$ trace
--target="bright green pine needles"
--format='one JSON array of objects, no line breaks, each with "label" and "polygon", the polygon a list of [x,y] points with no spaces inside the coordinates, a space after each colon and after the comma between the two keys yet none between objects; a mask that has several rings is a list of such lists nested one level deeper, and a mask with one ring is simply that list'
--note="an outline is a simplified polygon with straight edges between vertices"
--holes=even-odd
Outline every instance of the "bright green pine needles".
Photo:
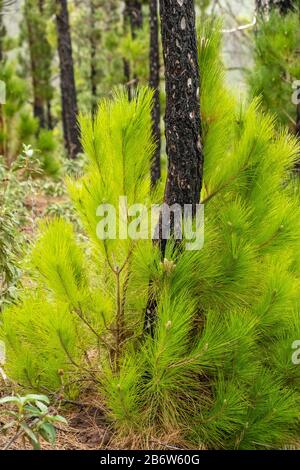
[{"label": "bright green pine needles", "polygon": [[[204,28],[199,43],[199,59],[201,72],[201,104],[205,161],[202,200],[205,204],[205,242],[203,250],[178,252],[169,242],[164,261],[150,240],[101,240],[95,235],[99,217],[95,214],[100,203],[117,204],[119,196],[127,196],[129,205],[135,202],[151,205],[149,171],[153,145],[151,134],[151,93],[141,88],[129,104],[124,91],[117,92],[112,100],[102,100],[94,120],[89,116],[80,117],[83,145],[89,160],[84,177],[69,183],[70,193],[88,236],[86,242],[79,242],[71,226],[61,220],[48,221],[41,227],[41,234],[32,252],[33,275],[30,281],[31,295],[24,289],[22,302],[4,311],[1,335],[7,346],[7,374],[29,389],[49,390],[73,396],[92,388],[105,403],[108,416],[119,435],[134,435],[144,446],[149,436],[158,437],[172,433],[174,444],[223,449],[270,449],[294,444],[299,432],[300,367],[292,362],[292,343],[300,338],[299,282],[300,268],[300,227],[299,186],[289,177],[300,149],[297,142],[268,115],[261,112],[259,100],[238,105],[223,85],[224,72],[219,59],[220,33]],[[154,337],[143,337],[144,312],[149,295],[157,304],[157,319]]]}]

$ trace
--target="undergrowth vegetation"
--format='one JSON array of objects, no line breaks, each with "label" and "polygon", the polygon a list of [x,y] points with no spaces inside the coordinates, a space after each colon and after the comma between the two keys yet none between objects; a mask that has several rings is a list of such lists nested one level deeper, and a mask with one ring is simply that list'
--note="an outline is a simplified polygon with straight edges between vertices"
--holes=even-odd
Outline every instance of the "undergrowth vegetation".
[{"label": "undergrowth vegetation", "polygon": [[[5,342],[7,357],[5,368],[7,375],[27,390],[73,398],[93,390],[105,404],[107,416],[120,436],[139,436],[140,446],[145,446],[149,436],[158,437],[172,431],[177,443],[191,447],[229,449],[277,448],[292,443],[299,432],[300,368],[292,363],[292,344],[300,335],[299,289],[300,257],[298,248],[300,239],[300,214],[298,189],[290,175],[300,149],[296,141],[285,129],[278,131],[274,118],[263,112],[258,99],[248,103],[237,103],[224,86],[224,70],[219,58],[220,34],[207,28],[200,34],[199,53],[201,75],[201,105],[205,162],[202,201],[205,206],[205,242],[202,251],[187,251],[169,241],[163,260],[158,247],[149,240],[100,240],[96,233],[101,216],[96,209],[103,203],[118,205],[120,196],[127,196],[128,205],[142,203],[148,206],[163,199],[160,186],[154,193],[150,191],[150,164],[154,146],[151,133],[151,92],[141,87],[129,103],[125,91],[117,91],[112,100],[102,100],[94,119],[89,115],[80,117],[83,148],[88,159],[83,176],[68,179],[69,192],[87,235],[79,239],[71,224],[62,218],[44,221],[31,254],[31,278],[24,280],[19,303],[4,309],[1,337]],[[143,332],[145,310],[149,296],[157,303],[157,319],[153,337]]]},{"label": "undergrowth vegetation", "polygon": [[296,93],[299,86],[296,81],[300,73],[298,56],[300,35],[299,28],[299,9],[295,7],[295,11],[290,12],[286,15],[279,15],[275,12],[272,13],[268,21],[261,21],[254,35],[254,66],[248,73],[248,82],[253,96],[261,95],[264,108],[276,114],[280,122],[288,126],[294,130],[296,122],[296,106],[291,99],[292,86]]}]

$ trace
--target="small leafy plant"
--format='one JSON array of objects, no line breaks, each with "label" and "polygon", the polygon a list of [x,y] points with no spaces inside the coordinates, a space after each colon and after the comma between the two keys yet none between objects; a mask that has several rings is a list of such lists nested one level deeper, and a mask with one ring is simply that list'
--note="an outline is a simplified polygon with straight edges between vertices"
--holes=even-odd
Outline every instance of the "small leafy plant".
[{"label": "small leafy plant", "polygon": [[30,176],[32,173],[37,174],[41,173],[40,162],[34,149],[29,145],[23,144],[23,148],[21,153],[8,169],[2,160],[0,160],[0,266],[0,310],[6,304],[16,299],[16,289],[19,281],[20,273],[17,259],[22,249],[23,237],[20,233],[20,227],[29,222],[29,214],[24,202],[28,196],[33,195],[35,190],[33,181]]},{"label": "small leafy plant", "polygon": [[29,394],[25,396],[6,396],[0,400],[0,405],[5,408],[0,414],[0,416],[7,416],[12,419],[0,428],[0,432],[5,434],[9,431],[14,431],[12,435],[4,446],[3,450],[7,450],[17,439],[22,438],[25,446],[26,440],[35,449],[41,449],[40,438],[42,438],[54,446],[56,439],[56,433],[55,424],[60,423],[67,424],[66,418],[56,414],[49,408],[49,399],[46,395]]}]

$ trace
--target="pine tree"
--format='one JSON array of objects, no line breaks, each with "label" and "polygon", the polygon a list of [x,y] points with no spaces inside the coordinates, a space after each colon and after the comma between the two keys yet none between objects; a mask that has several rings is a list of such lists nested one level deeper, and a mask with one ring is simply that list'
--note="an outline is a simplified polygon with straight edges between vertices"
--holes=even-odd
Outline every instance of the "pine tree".
[{"label": "pine tree", "polygon": [[[97,210],[104,202],[118,208],[119,196],[127,196],[126,214],[133,203],[143,202],[147,209],[151,206],[150,165],[155,146],[152,137],[151,106],[152,93],[141,88],[128,102],[126,90],[117,92],[112,100],[102,100],[95,116],[87,115],[80,117],[83,146],[88,159],[84,175],[68,182],[70,193],[88,239],[78,240],[71,225],[60,219],[45,222],[31,254],[32,276],[29,291],[27,278],[19,302],[4,311],[0,334],[7,347],[6,369],[9,377],[30,390],[46,390],[72,397],[92,391],[99,394],[116,435],[132,446],[146,448],[150,441],[167,439],[172,446],[205,449],[266,449],[281,448],[294,442],[299,431],[300,368],[292,359],[294,341],[300,338],[299,294],[300,288],[300,231],[299,186],[289,177],[299,153],[299,144],[293,136],[276,124],[274,117],[262,111],[257,98],[247,104],[237,103],[224,84],[224,69],[220,60],[221,36],[215,23],[199,32],[199,57],[203,152],[205,156],[201,200],[205,205],[205,242],[202,250],[185,250],[185,239],[180,246],[171,240],[167,244],[163,261],[159,248],[141,234],[140,239],[99,237],[99,225],[105,221]],[[157,322],[154,335],[143,336],[143,314],[148,298],[148,285],[157,301]],[[117,230],[123,225],[116,209]]]},{"label": "pine tree", "polygon": [[65,146],[69,158],[73,159],[81,150],[81,146],[79,138],[79,134],[77,124],[77,100],[74,73],[72,52],[72,48],[67,0],[56,0],[56,19],[58,43],[58,49],[60,64],[60,84],[61,88],[62,116]]},{"label": "pine tree", "polygon": [[[143,27],[143,19],[142,4],[141,0],[125,0],[124,17],[124,22],[125,30],[126,32],[129,26],[132,39],[136,39],[137,31]],[[128,95],[129,99],[131,98],[134,87],[138,84],[138,76],[132,76],[132,73],[129,61],[125,57],[124,62],[124,75],[127,83]]]},{"label": "pine tree", "polygon": [[273,11],[270,15],[268,21],[260,21],[254,38],[254,66],[248,74],[248,80],[252,96],[260,95],[264,106],[267,110],[276,113],[282,123],[290,127],[291,131],[298,133],[299,123],[299,112],[292,100],[294,81],[300,77],[300,70],[298,56],[298,48],[300,39],[299,18],[299,11],[296,9],[283,16],[278,13],[278,11]]},{"label": "pine tree", "polygon": [[[4,50],[3,52],[5,33],[6,35],[5,27],[3,23],[3,0],[0,0],[0,67],[2,68],[4,65]],[[4,124],[3,107],[2,109],[3,103],[0,103],[0,135],[4,135]],[[4,143],[2,138],[0,138],[0,155],[4,155]]]},{"label": "pine tree", "polygon": [[43,2],[38,2],[31,0],[26,0],[24,7],[24,15],[26,23],[26,35],[28,42],[32,85],[33,97],[33,111],[34,117],[38,119],[40,127],[44,128],[49,127],[49,117],[48,108],[52,97],[53,91],[50,81],[51,77],[51,68],[52,54],[51,47],[46,36],[46,29],[47,19],[43,10]]},{"label": "pine tree", "polygon": [[96,14],[94,0],[90,0],[90,37],[89,35],[90,41],[90,73],[91,93],[92,111],[95,112],[97,104],[97,72],[96,61],[97,43],[95,22],[95,18]]},{"label": "pine tree", "polygon": [[160,114],[160,63],[159,40],[158,8],[157,0],[150,0],[149,8],[150,8],[149,14],[150,20],[150,55],[149,60],[150,68],[149,85],[154,91],[154,98],[152,114],[153,126],[153,133],[156,143],[156,150],[151,167],[151,180],[153,188],[161,177],[161,165],[160,161],[161,145]]}]

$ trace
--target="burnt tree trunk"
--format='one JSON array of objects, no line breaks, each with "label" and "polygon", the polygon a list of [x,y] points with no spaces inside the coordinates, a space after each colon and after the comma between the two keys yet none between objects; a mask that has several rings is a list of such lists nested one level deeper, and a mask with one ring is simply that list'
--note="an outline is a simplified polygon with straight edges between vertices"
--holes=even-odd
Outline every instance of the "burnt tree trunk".
[{"label": "burnt tree trunk", "polygon": [[295,0],[256,0],[256,10],[260,17],[267,18],[269,14],[272,10],[276,9],[283,15],[285,15],[291,11],[293,11],[295,7]]},{"label": "burnt tree trunk", "polygon": [[33,111],[34,117],[38,120],[40,128],[45,128],[46,124],[44,110],[44,101],[41,95],[41,85],[38,78],[38,68],[39,66],[36,55],[36,44],[37,38],[35,37],[35,33],[30,16],[31,12],[30,11],[31,7],[30,2],[27,0],[25,2],[25,18],[27,30],[30,60],[31,74],[32,83],[33,99]]},{"label": "burnt tree trunk", "polygon": [[77,154],[81,151],[81,147],[79,135],[79,130],[77,124],[77,102],[73,63],[72,52],[72,47],[69,23],[69,18],[67,4],[67,0],[56,0],[56,19],[58,42],[58,50],[60,65],[60,83],[61,89],[62,115],[65,145],[69,158],[75,158]]},{"label": "burnt tree trunk", "polygon": [[130,21],[132,35],[134,38],[136,34],[136,30],[141,29],[143,25],[143,20],[142,5],[141,0],[127,0],[126,2],[126,6],[128,13]]},{"label": "burnt tree trunk", "polygon": [[161,145],[160,114],[161,116],[160,107],[160,93],[159,89],[160,85],[160,67],[159,44],[158,6],[157,0],[150,0],[150,55],[149,59],[150,67],[149,85],[154,91],[152,115],[152,125],[154,140],[155,138],[156,147],[151,167],[151,184],[153,188],[161,177],[161,165],[160,161]]},{"label": "burnt tree trunk", "polygon": [[[196,214],[196,209],[200,199],[200,194],[202,186],[203,158],[200,107],[200,85],[195,20],[195,9],[193,0],[160,0],[160,11],[163,52],[165,68],[166,100],[165,128],[166,140],[166,147],[168,159],[168,171],[164,199],[164,203],[170,207],[177,203],[183,210],[186,204],[191,205],[193,214]],[[145,313],[144,332],[153,335],[155,323],[157,306],[157,300],[149,295]],[[159,242],[163,259],[167,240],[163,239],[162,214],[161,214],[159,226]],[[170,233],[175,235],[174,218],[170,222]]]},{"label": "burnt tree trunk", "polygon": [[49,98],[47,101],[47,125],[49,130],[53,130],[53,120],[51,108],[51,101]]},{"label": "burnt tree trunk", "polygon": [[97,47],[95,35],[95,8],[94,1],[90,0],[90,28],[91,26],[90,33],[90,73],[91,95],[92,113],[94,114],[96,110],[97,104],[97,78],[96,57]]},{"label": "burnt tree trunk", "polygon": [[160,0],[160,6],[163,52],[165,68],[166,96],[166,113],[165,117],[166,131],[166,147],[168,158],[168,172],[165,193],[164,202],[170,206],[176,203],[182,207],[186,204],[192,204],[194,214],[199,201],[202,184],[203,160],[201,127],[200,108],[200,86],[195,21],[194,0]]},{"label": "burnt tree trunk", "polygon": [[[53,130],[53,121],[51,109],[51,97],[49,97],[46,99],[46,103],[44,103],[44,107],[45,119],[46,125],[49,130]],[[42,16],[45,12],[45,0],[39,0],[38,2],[39,10]]]},{"label": "burnt tree trunk", "polygon": [[293,11],[295,7],[295,0],[271,0],[270,5],[271,3],[271,8],[277,8],[281,14],[285,15],[291,11]]},{"label": "burnt tree trunk", "polygon": [[[0,67],[2,68],[4,64],[4,60],[3,43],[5,35],[5,29],[3,21],[3,0],[0,0]],[[0,155],[4,155],[5,151],[4,150],[5,145],[4,144],[4,131],[5,125],[4,121],[3,104],[0,99],[0,131],[1,135],[0,140]]]},{"label": "burnt tree trunk", "polygon": [[[130,30],[132,38],[135,39],[137,30],[143,28],[143,20],[142,5],[141,0],[125,0],[124,17],[124,22],[125,32],[130,26]],[[126,85],[128,90],[128,95],[129,101],[132,97],[133,89],[137,86],[138,81],[138,77],[132,75],[130,64],[128,60],[124,57],[124,76],[126,81]]]},{"label": "burnt tree trunk", "polygon": [[2,65],[4,57],[3,48],[3,43],[5,35],[5,29],[3,21],[3,0],[0,0],[0,62]]}]

